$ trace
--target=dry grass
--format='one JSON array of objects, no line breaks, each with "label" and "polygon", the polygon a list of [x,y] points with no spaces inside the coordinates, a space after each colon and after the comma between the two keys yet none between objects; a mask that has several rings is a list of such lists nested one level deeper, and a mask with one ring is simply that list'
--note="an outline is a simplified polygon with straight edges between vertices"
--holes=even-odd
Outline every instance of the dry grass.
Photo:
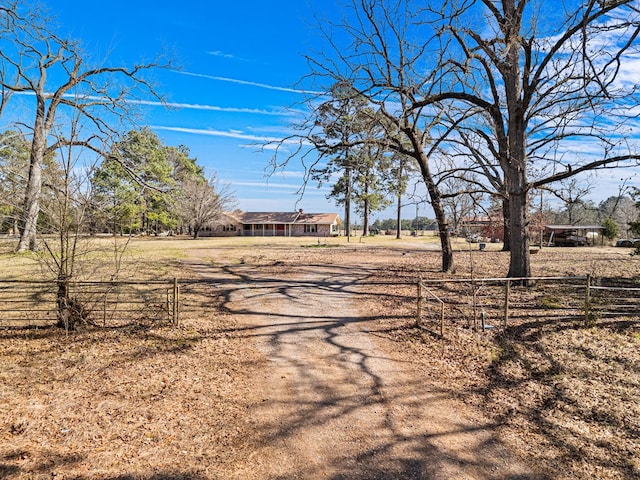
[{"label": "dry grass", "polygon": [[110,478],[125,474],[137,478],[151,478],[159,473],[162,478],[197,478],[223,478],[226,466],[234,463],[243,451],[244,438],[249,434],[249,427],[243,421],[250,385],[245,376],[259,365],[260,359],[250,347],[229,339],[219,330],[230,325],[228,319],[218,318],[180,329],[90,331],[66,337],[50,330],[23,332],[2,332],[3,366],[0,377],[0,417],[3,421],[0,436],[0,475],[4,478],[32,478],[40,474],[62,478]]},{"label": "dry grass", "polygon": [[[0,478],[222,478],[239,456],[246,455],[246,441],[250,428],[244,421],[244,414],[250,405],[251,371],[260,368],[262,360],[250,344],[228,335],[235,327],[234,320],[220,312],[210,294],[208,307],[185,321],[181,328],[151,327],[144,323],[123,328],[99,329],[87,328],[69,335],[56,329],[0,330],[2,357],[0,361]],[[180,242],[142,242],[131,245],[123,275],[140,279],[185,274],[179,260],[185,255]],[[14,256],[6,244],[0,260],[14,266],[15,278],[31,278],[46,274],[32,254]],[[108,256],[109,242],[105,240],[92,254],[91,263],[96,265],[96,257]]]},{"label": "dry grass", "polygon": [[[336,263],[360,272],[361,309],[376,312],[378,319],[371,332],[394,340],[398,354],[419,362],[424,375],[465,400],[471,409],[477,409],[499,421],[501,437],[519,456],[550,478],[637,478],[640,474],[640,318],[607,318],[588,328],[574,319],[558,319],[552,305],[547,313],[513,322],[507,331],[475,332],[465,318],[450,318],[445,339],[425,328],[416,328],[413,320],[415,287],[404,282],[438,277],[439,254],[428,250],[433,239],[384,239],[328,240],[334,248],[318,248],[316,240],[273,239],[139,240],[129,248],[126,275],[144,278],[193,275],[183,265],[198,263],[213,267],[241,263],[278,273],[292,264]],[[252,379],[265,369],[264,356],[236,331],[235,319],[225,313],[214,299],[198,315],[185,319],[181,327],[86,329],[68,336],[54,329],[0,330],[0,478],[214,479],[227,478],[236,465],[252,454],[253,428],[245,413],[264,397],[254,391]],[[594,275],[605,281],[637,285],[640,278],[640,257],[629,257],[625,248],[544,249],[532,258],[534,275]],[[508,256],[489,244],[490,252],[476,252],[477,246],[461,243],[456,258],[459,277],[504,276]],[[0,268],[22,278],[40,273],[39,264],[31,257],[10,254],[10,245],[0,246]]]}]

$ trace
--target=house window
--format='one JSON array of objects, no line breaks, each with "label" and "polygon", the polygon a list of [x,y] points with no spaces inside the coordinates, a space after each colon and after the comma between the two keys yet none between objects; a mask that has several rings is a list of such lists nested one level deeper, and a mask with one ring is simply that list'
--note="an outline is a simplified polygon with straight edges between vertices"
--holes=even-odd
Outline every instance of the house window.
[{"label": "house window", "polygon": [[305,224],[304,227],[304,232],[307,233],[313,233],[317,232],[317,225],[315,224]]},{"label": "house window", "polygon": [[228,232],[233,232],[237,230],[237,226],[234,224],[228,224],[223,226],[223,231]]}]

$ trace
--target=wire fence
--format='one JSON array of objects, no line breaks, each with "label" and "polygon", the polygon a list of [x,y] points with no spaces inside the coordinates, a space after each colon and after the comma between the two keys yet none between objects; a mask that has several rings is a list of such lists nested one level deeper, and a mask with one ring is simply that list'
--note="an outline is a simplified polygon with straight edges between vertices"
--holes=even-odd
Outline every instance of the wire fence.
[{"label": "wire fence", "polygon": [[640,288],[601,286],[590,276],[563,277],[501,278],[421,280],[417,282],[417,294],[416,323],[444,335],[446,326],[462,322],[471,327],[484,330],[498,328],[506,329],[514,322],[527,322],[563,320],[580,321],[589,326],[603,318],[622,318],[640,320]]},{"label": "wire fence", "polygon": [[[622,317],[640,320],[640,288],[601,286],[589,276],[567,277],[537,277],[525,279],[501,278],[421,280],[417,282],[417,294],[416,323],[445,335],[446,326],[465,324],[476,329],[506,328],[513,322],[528,322],[561,320],[582,321],[588,325],[601,319]],[[180,280],[176,278],[166,280],[134,281],[96,281],[72,282],[69,286],[69,295],[75,303],[82,306],[82,317],[87,323],[107,327],[114,327],[132,323],[141,324],[165,323],[177,325],[183,320],[209,313],[219,294],[216,284],[205,280]],[[56,281],[0,281],[0,327],[27,327],[51,325],[58,321],[57,286]],[[523,281],[529,282],[529,286],[522,286]]]}]

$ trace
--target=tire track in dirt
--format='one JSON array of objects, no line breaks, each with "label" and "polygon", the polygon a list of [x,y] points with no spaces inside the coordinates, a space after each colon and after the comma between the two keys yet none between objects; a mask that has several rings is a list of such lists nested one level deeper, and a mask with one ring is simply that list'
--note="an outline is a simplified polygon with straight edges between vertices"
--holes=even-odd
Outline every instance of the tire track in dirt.
[{"label": "tire track in dirt", "polygon": [[256,397],[248,414],[255,435],[249,441],[256,446],[230,478],[275,479],[530,479],[539,478],[513,459],[496,438],[491,425],[467,413],[467,407],[436,386],[428,384],[416,365],[367,331],[367,324],[373,320],[359,311],[356,295],[356,275],[340,267],[288,267],[277,270],[237,265],[226,269],[225,275],[215,275],[227,285],[225,308],[239,321],[239,334],[254,341],[267,359],[267,368],[255,377]]}]

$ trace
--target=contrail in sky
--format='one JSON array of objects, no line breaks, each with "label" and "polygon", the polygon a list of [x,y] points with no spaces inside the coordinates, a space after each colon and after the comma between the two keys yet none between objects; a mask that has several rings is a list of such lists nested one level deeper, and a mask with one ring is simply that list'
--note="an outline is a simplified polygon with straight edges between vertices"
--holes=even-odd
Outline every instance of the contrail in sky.
[{"label": "contrail in sky", "polygon": [[[223,113],[241,113],[265,115],[276,116],[290,116],[292,113],[282,110],[274,110],[256,109],[237,107],[223,107],[212,105],[172,102],[164,102],[153,100],[146,100],[124,99],[123,102],[131,104],[169,108],[198,110],[222,112]],[[62,95],[66,98],[74,98],[83,101],[94,100],[107,103],[110,100],[108,98],[94,95],[82,95],[70,93]],[[31,96],[35,96],[35,93],[30,91],[23,92],[15,92],[16,95]],[[47,93],[48,96],[52,96],[52,93]]]},{"label": "contrail in sky", "polygon": [[282,87],[261,83],[218,76],[214,76],[203,74],[174,70],[174,72],[184,75],[197,77],[226,82],[252,86],[273,90],[286,92],[303,94],[322,95],[324,92],[295,89],[286,87]]}]

